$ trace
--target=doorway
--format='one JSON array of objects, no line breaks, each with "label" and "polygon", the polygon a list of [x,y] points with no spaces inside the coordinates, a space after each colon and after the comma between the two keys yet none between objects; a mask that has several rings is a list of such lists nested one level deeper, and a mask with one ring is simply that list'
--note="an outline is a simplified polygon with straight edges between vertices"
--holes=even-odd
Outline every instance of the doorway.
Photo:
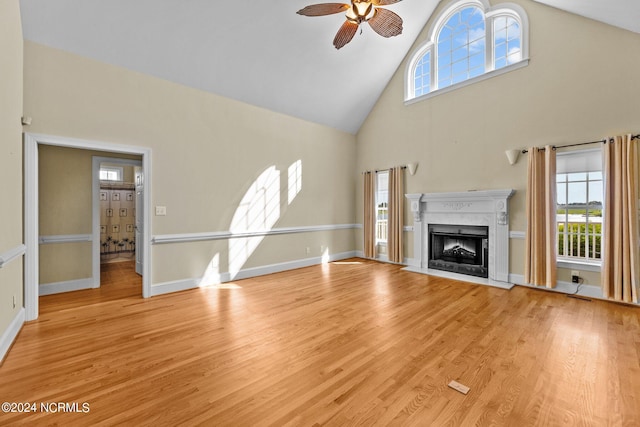
[{"label": "doorway", "polygon": [[92,161],[93,212],[94,242],[99,247],[92,252],[99,254],[99,260],[93,259],[94,264],[99,261],[99,285],[115,283],[125,277],[131,277],[131,271],[143,276],[142,246],[136,243],[142,241],[143,219],[144,177],[141,160],[93,156]]},{"label": "doorway", "polygon": [[[145,182],[145,191],[141,192],[141,223],[140,240],[135,243],[140,249],[140,271],[142,275],[142,295],[145,299],[150,296],[151,273],[151,261],[149,256],[151,220],[149,213],[150,200],[149,177],[151,173],[151,152],[149,148],[75,139],[32,134],[26,133],[24,137],[25,149],[24,182],[25,194],[24,198],[25,232],[25,242],[26,248],[24,264],[25,268],[24,289],[25,313],[26,320],[34,320],[38,317],[39,275],[39,182],[38,155],[38,146],[43,145],[48,145],[73,148],[117,154],[137,155],[141,156],[141,169],[146,177]],[[92,243],[92,268],[94,280],[99,284],[100,243],[98,220],[93,225]],[[95,192],[94,203],[98,196]]]}]

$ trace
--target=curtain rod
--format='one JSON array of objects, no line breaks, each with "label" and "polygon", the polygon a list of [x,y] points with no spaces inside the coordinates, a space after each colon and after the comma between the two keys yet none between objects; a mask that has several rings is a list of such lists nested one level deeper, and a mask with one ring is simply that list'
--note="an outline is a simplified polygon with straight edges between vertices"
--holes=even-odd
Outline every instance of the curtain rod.
[{"label": "curtain rod", "polygon": [[[610,139],[606,139],[595,141],[579,143],[569,144],[556,146],[552,146],[553,149],[578,146],[593,144],[601,143],[606,144],[607,142],[611,143],[615,140],[611,137]],[[640,134],[636,134],[638,135],[632,135],[631,139],[638,139],[640,138]],[[521,154],[525,154],[529,151],[527,149],[523,149]],[[538,149],[542,151],[546,150],[543,148]]]},{"label": "curtain rod", "polygon": [[[377,169],[373,171],[363,171],[362,174],[371,173],[376,173],[388,171],[392,168],[387,168],[389,169]],[[407,168],[406,164],[405,166],[400,166],[401,169],[407,169]]]}]

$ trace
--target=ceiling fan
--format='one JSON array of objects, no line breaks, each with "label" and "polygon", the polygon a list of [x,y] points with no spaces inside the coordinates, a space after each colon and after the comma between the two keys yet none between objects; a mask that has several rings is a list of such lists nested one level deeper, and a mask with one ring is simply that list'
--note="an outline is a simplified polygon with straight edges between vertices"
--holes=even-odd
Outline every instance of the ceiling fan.
[{"label": "ceiling fan", "polygon": [[367,21],[371,27],[375,32],[384,37],[389,37],[396,36],[402,33],[402,18],[395,13],[386,9],[379,7],[397,3],[402,0],[351,0],[351,5],[340,3],[326,3],[310,5],[298,11],[298,14],[306,16],[322,16],[345,12],[346,20],[337,33],[333,41],[335,48],[340,49],[352,40],[360,24]]}]

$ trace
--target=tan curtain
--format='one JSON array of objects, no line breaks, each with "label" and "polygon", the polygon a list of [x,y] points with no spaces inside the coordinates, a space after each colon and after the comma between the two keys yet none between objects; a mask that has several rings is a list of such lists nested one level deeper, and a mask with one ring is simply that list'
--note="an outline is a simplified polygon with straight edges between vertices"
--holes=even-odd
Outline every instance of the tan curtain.
[{"label": "tan curtain", "polygon": [[528,176],[526,202],[527,220],[525,258],[525,283],[552,288],[556,287],[556,211],[557,207],[556,190],[556,160],[555,151],[552,146],[546,146],[544,150],[533,147],[528,149]]},{"label": "tan curtain", "polygon": [[603,296],[617,301],[632,302],[638,303],[638,241],[637,188],[638,176],[637,141],[630,135],[613,137],[603,145],[604,195],[603,248],[602,282]]},{"label": "tan curtain", "polygon": [[375,205],[375,173],[369,172],[370,171],[364,173],[364,211],[363,227],[364,239],[364,256],[368,258],[375,258],[375,228],[376,224]]},{"label": "tan curtain", "polygon": [[404,171],[402,167],[394,167],[389,170],[389,184],[388,223],[388,234],[387,243],[388,257],[390,262],[403,263],[403,230],[404,208]]}]

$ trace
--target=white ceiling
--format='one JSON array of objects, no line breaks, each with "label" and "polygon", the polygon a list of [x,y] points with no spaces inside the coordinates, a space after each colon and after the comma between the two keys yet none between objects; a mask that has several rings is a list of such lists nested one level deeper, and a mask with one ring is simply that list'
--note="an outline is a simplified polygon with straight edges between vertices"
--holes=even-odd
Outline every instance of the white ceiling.
[{"label": "white ceiling", "polygon": [[[404,19],[404,34],[388,39],[380,37],[366,24],[348,45],[338,51],[332,45],[333,37],[345,19],[342,14],[320,17],[297,16],[296,11],[307,5],[335,0],[107,0],[20,0],[25,39],[213,93],[352,133],[356,133],[440,0],[406,0],[388,7]],[[535,0],[640,33],[640,0]]]},{"label": "white ceiling", "polygon": [[538,0],[534,1],[545,4],[592,19],[596,20],[634,32],[640,33],[640,0]]}]

